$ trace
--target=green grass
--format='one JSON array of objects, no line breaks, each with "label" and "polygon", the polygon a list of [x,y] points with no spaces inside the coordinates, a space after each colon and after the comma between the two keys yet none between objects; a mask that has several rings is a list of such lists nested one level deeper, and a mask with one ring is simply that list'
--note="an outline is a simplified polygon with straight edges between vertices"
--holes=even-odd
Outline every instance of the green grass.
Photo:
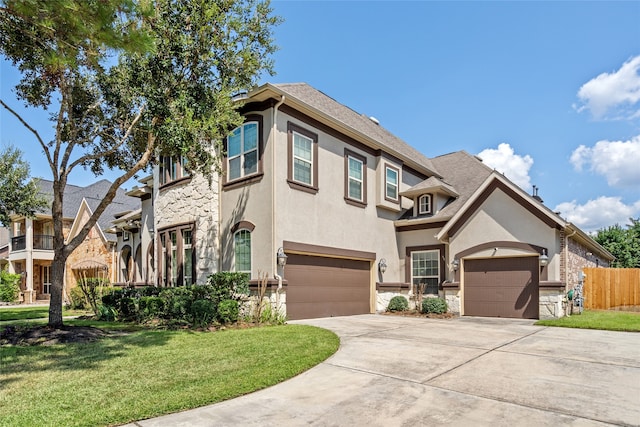
[{"label": "green grass", "polygon": [[[40,306],[30,306],[6,308],[0,308],[0,321],[26,320],[33,319],[48,318],[49,311],[49,307],[44,305]],[[92,311],[74,310],[63,310],[63,316],[70,316],[91,315]]]},{"label": "green grass", "polygon": [[238,330],[227,330],[215,332],[140,330],[124,336],[108,338],[93,343],[27,347],[13,346],[0,346],[0,426],[30,426],[39,425],[90,426],[117,425],[222,401],[267,387],[292,377],[323,361],[338,349],[339,338],[330,331],[303,325],[284,325]]},{"label": "green grass", "polygon": [[618,331],[640,332],[640,313],[634,312],[615,311],[593,310],[586,310],[581,314],[574,314],[569,317],[565,317],[558,319],[537,321],[535,325],[590,329],[594,329]]}]

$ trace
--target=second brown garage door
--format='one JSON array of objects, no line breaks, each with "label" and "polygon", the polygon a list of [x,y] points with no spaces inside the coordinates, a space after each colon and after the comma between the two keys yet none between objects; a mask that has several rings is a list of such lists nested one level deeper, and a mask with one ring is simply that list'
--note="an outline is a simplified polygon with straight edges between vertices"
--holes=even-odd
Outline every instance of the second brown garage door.
[{"label": "second brown garage door", "polygon": [[539,269],[538,257],[516,257],[512,258],[464,260],[464,315],[475,316],[521,318],[535,319],[539,317]]},{"label": "second brown garage door", "polygon": [[288,319],[299,319],[338,316],[370,313],[370,261],[365,261],[322,257],[294,254],[290,254],[285,269],[285,277],[287,281],[286,299],[287,315]]}]

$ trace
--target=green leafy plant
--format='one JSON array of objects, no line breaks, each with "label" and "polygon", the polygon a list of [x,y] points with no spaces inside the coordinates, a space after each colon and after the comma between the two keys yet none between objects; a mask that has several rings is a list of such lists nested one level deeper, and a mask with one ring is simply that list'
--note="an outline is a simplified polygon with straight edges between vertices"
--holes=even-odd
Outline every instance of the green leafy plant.
[{"label": "green leafy plant", "polygon": [[212,301],[203,299],[199,299],[194,301],[190,304],[191,320],[191,324],[198,327],[203,327],[208,325],[212,323],[216,317],[216,308]]},{"label": "green leafy plant", "polygon": [[69,297],[70,299],[69,304],[69,308],[77,310],[84,310],[88,308],[89,304],[84,293],[80,287],[76,286],[77,287],[72,287],[69,291]]},{"label": "green leafy plant", "polygon": [[21,276],[17,274],[12,274],[4,270],[0,270],[0,301],[7,302],[17,302],[19,297],[20,288],[19,283]]},{"label": "green leafy plant", "polygon": [[422,313],[426,313],[441,314],[446,313],[448,308],[445,300],[439,298],[429,297],[422,300]]},{"label": "green leafy plant", "polygon": [[393,312],[400,311],[404,311],[408,310],[408,300],[403,296],[399,295],[392,297],[388,305],[387,310]]},{"label": "green leafy plant", "polygon": [[234,300],[223,300],[218,304],[217,311],[217,319],[219,322],[224,324],[237,322],[239,317],[239,303]]}]

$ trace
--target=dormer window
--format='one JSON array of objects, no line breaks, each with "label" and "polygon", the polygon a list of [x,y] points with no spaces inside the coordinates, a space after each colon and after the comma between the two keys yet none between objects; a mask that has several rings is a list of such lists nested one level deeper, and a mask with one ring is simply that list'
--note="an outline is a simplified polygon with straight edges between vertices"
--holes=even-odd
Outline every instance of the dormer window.
[{"label": "dormer window", "polygon": [[419,202],[418,204],[419,208],[418,213],[421,214],[428,214],[432,213],[432,197],[430,194],[426,194],[419,197]]}]

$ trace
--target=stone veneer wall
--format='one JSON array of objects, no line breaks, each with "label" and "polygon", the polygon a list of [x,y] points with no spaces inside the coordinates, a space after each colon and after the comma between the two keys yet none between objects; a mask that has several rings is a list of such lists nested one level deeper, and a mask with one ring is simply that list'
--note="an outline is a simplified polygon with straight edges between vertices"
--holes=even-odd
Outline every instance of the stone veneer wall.
[{"label": "stone veneer wall", "polygon": [[[118,267],[114,263],[114,254],[112,250],[113,243],[104,241],[97,230],[96,225],[80,245],[67,259],[65,275],[65,282],[63,296],[64,299],[68,300],[70,289],[76,286],[77,282],[81,277],[80,273],[72,269],[72,266],[84,261],[97,261],[107,266],[108,270],[103,273],[99,273],[101,277],[105,277],[111,281],[113,269]],[[91,276],[97,274],[92,271],[87,274]]]},{"label": "stone veneer wall", "polygon": [[[154,219],[156,231],[174,225],[194,222],[196,229],[195,241],[196,247],[196,283],[204,284],[209,274],[217,272],[219,255],[218,240],[218,201],[219,197],[217,177],[213,177],[210,185],[202,175],[195,175],[189,180],[160,188],[154,201]],[[159,260],[159,254],[155,254],[155,260]],[[159,252],[159,245],[156,245]]]},{"label": "stone veneer wall", "polygon": [[579,272],[584,268],[607,267],[609,266],[609,262],[593,253],[585,246],[573,239],[569,238],[568,243],[567,270],[567,276],[566,276],[568,288],[573,288],[578,283],[579,277]]},{"label": "stone veneer wall", "polygon": [[552,319],[562,317],[565,315],[565,294],[564,289],[539,289],[539,319]]}]

